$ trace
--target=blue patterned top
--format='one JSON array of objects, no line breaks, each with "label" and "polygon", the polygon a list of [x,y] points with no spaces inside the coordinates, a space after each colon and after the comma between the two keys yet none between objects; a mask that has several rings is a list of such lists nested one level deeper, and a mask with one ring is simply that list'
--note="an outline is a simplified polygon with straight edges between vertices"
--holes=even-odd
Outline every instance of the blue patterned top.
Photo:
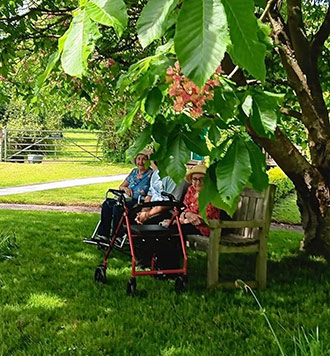
[{"label": "blue patterned top", "polygon": [[143,173],[141,178],[138,178],[139,173],[138,168],[134,168],[131,172],[126,179],[125,179],[128,184],[128,188],[132,189],[133,194],[132,198],[136,200],[137,200],[140,195],[145,196],[146,196],[150,186],[150,179],[153,172],[151,169],[149,169]]}]

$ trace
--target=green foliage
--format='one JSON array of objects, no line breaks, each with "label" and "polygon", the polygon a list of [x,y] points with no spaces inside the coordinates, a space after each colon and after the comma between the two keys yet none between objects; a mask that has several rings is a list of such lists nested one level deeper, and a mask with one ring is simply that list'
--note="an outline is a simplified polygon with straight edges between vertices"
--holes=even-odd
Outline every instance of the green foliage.
[{"label": "green foliage", "polygon": [[16,237],[15,233],[4,232],[0,232],[0,262],[14,258],[17,254],[18,245],[17,245],[16,241]]},{"label": "green foliage", "polygon": [[101,35],[96,24],[91,19],[88,15],[86,10],[85,9],[76,12],[69,30],[63,47],[63,51],[61,57],[61,63],[64,71],[71,76],[79,76],[86,72],[87,68],[87,60],[89,56],[93,51],[95,42]]},{"label": "green foliage", "polygon": [[164,34],[169,25],[171,25],[170,16],[171,11],[177,6],[178,0],[149,0],[143,9],[137,23],[137,31],[140,43],[144,48],[156,39],[160,39]]},{"label": "green foliage", "polygon": [[281,95],[264,91],[262,92],[256,90],[253,94],[253,113],[251,119],[251,123],[256,132],[261,136],[272,136],[276,128],[277,124],[278,112],[277,108],[283,98],[283,95]]},{"label": "green foliage", "polygon": [[7,106],[3,121],[5,123],[5,127],[12,129],[40,130],[44,129],[45,130],[59,129],[61,126],[61,117],[58,116],[56,110],[45,115],[41,112],[30,111],[25,101],[20,99],[16,100],[12,100],[8,106]]},{"label": "green foliage", "polygon": [[263,81],[265,80],[266,70],[264,61],[266,53],[266,47],[258,39],[258,27],[256,18],[254,14],[254,4],[252,0],[238,0],[234,1],[228,0],[222,0],[224,6],[226,10],[232,45],[229,47],[229,51],[235,63],[236,63],[241,67],[246,69],[255,77]]},{"label": "green foliage", "polygon": [[294,186],[292,182],[279,167],[276,167],[271,169],[267,172],[269,177],[269,180],[271,184],[275,184],[277,186],[275,194],[275,202],[284,197],[288,194],[294,190]]},{"label": "green foliage", "polygon": [[[244,142],[240,136],[236,136],[231,144],[222,160],[218,164],[216,169],[217,183],[217,187],[221,197],[225,201],[227,205],[232,206],[234,201],[246,185],[252,172],[252,170],[249,156],[249,152]],[[235,162],[234,165],[231,163]]]},{"label": "green foliage", "polygon": [[146,98],[145,107],[145,112],[151,116],[155,116],[159,111],[161,103],[163,97],[161,91],[156,87],[149,92]]},{"label": "green foliage", "polygon": [[222,3],[209,0],[190,0],[183,3],[177,22],[176,32],[174,40],[176,53],[184,74],[201,87],[209,77],[213,74],[220,63],[223,57],[229,42],[229,36],[227,30],[227,21],[225,12]]},{"label": "green foliage", "polygon": [[264,154],[260,151],[259,147],[256,146],[251,139],[247,139],[245,143],[248,150],[252,171],[250,181],[255,189],[261,191],[267,187],[268,183],[268,177],[266,173],[266,164]]},{"label": "green foliage", "polygon": [[124,30],[127,25],[128,19],[126,12],[126,8],[125,3],[121,0],[93,0],[86,2],[86,11],[92,20],[105,26],[114,27],[115,31],[120,38]]}]

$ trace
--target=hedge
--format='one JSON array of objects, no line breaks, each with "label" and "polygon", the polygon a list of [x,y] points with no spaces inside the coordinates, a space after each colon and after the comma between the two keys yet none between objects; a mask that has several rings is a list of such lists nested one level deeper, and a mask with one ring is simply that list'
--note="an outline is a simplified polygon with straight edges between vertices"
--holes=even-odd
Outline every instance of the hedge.
[{"label": "hedge", "polygon": [[279,167],[276,167],[271,169],[267,172],[269,177],[269,181],[271,184],[275,184],[277,186],[275,196],[275,202],[289,194],[290,192],[294,191],[295,188],[293,183],[292,182]]}]

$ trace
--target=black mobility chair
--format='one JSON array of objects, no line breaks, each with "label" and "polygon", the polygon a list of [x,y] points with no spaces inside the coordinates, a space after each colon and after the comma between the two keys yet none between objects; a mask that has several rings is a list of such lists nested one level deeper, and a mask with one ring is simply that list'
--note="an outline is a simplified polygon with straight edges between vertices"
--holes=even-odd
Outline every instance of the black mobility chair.
[{"label": "black mobility chair", "polygon": [[[129,210],[126,204],[126,199],[124,194],[121,190],[108,189],[110,193],[117,197],[117,203],[121,208],[123,212],[119,223],[114,234],[109,242],[100,241],[94,238],[97,231],[97,226],[91,239],[84,239],[84,242],[97,245],[101,248],[106,248],[103,263],[96,268],[94,277],[96,282],[106,283],[106,273],[108,266],[108,261],[112,251],[116,249],[131,256],[132,261],[131,276],[127,285],[127,293],[134,295],[136,288],[136,276],[142,276],[149,275],[160,279],[169,278],[175,279],[175,291],[182,292],[185,290],[187,281],[187,258],[184,239],[179,219],[180,210],[180,202],[175,201],[173,196],[166,193],[162,193],[170,199],[166,201],[151,202],[139,204]],[[151,208],[155,206],[163,206],[171,212],[169,221],[165,224],[160,223],[139,225],[133,222],[137,212],[144,208]]]}]

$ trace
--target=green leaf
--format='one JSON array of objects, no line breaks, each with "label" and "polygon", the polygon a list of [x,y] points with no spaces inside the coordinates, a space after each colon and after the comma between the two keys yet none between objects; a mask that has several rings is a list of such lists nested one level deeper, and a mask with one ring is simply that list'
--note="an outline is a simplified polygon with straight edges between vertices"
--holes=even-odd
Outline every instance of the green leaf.
[{"label": "green leaf", "polygon": [[153,137],[157,143],[158,143],[162,146],[166,146],[167,138],[169,134],[169,129],[166,124],[166,120],[164,116],[162,115],[157,115],[155,119],[155,121],[152,127],[152,133]]},{"label": "green leaf", "polygon": [[141,101],[137,101],[134,106],[129,109],[127,114],[122,120],[122,121],[119,131],[118,129],[118,134],[122,134],[128,130],[131,127],[133,120],[141,105]]},{"label": "green leaf", "polygon": [[231,86],[224,82],[221,87],[216,87],[214,91],[214,105],[216,112],[220,115],[223,120],[227,120],[235,116],[235,111],[240,102]]},{"label": "green leaf", "polygon": [[176,184],[180,184],[184,177],[186,173],[186,169],[185,164],[189,161],[190,157],[190,152],[186,146],[183,138],[181,135],[177,135],[168,145],[168,149],[167,151],[168,157],[166,161],[166,170],[168,175],[174,180]]},{"label": "green leaf", "polygon": [[211,166],[207,171],[205,176],[203,180],[203,187],[200,193],[198,198],[199,204],[199,210],[202,217],[204,221],[207,221],[206,212],[206,208],[211,201],[213,197],[219,195],[216,185],[216,181],[211,179],[210,175],[210,171],[212,168]]},{"label": "green leaf", "polygon": [[252,169],[252,173],[250,177],[250,181],[252,184],[254,189],[261,191],[265,189],[268,185],[268,176],[266,173],[266,164],[265,155],[261,151],[259,147],[247,136],[246,142],[246,146],[248,150]]},{"label": "green leaf", "polygon": [[200,213],[203,219],[203,220],[207,221],[206,214],[206,208],[210,203],[216,207],[225,210],[228,214],[232,216],[236,210],[239,197],[235,199],[234,203],[230,206],[224,202],[219,193],[217,189],[216,180],[216,173],[215,175],[216,168],[216,164],[212,164],[208,169],[204,178],[203,183],[203,188],[199,195],[199,207]]},{"label": "green leaf", "polygon": [[249,154],[244,141],[240,136],[236,136],[222,160],[217,163],[216,171],[217,179],[217,187],[222,199],[227,205],[232,206],[232,205],[243,189],[248,181],[252,171]]},{"label": "green leaf", "polygon": [[260,43],[257,34],[259,30],[254,12],[254,5],[253,0],[221,0],[226,10],[232,45],[230,48],[230,54],[234,62],[246,70],[256,78],[264,82],[266,74],[265,60],[266,48],[264,44]]},{"label": "green leaf", "polygon": [[251,96],[252,95],[248,95],[245,99],[242,105],[242,109],[244,113],[247,117],[250,117],[251,111],[252,113],[252,108],[253,100]]},{"label": "green leaf", "polygon": [[125,3],[121,0],[90,0],[86,5],[86,11],[90,18],[96,22],[106,26],[113,27],[119,37],[121,36],[128,23],[128,17],[126,11],[126,7]]},{"label": "green leaf", "polygon": [[262,22],[258,19],[257,18],[257,22],[259,29],[258,34],[258,38],[260,41],[260,42],[264,43],[267,49],[270,50],[273,48],[273,41],[270,35],[272,31],[271,28],[271,26]]},{"label": "green leaf", "polygon": [[149,125],[142,131],[138,137],[133,145],[126,151],[126,155],[127,159],[131,159],[135,157],[136,157],[137,153],[141,152],[141,150],[145,148],[147,144],[151,141],[151,136],[152,126]]},{"label": "green leaf", "polygon": [[257,132],[267,137],[272,136],[275,130],[277,125],[278,112],[278,106],[283,99],[283,94],[277,94],[265,91],[261,92],[254,91],[252,95],[253,95],[253,114],[251,118],[251,123]]},{"label": "green leaf", "polygon": [[86,13],[84,9],[74,17],[71,29],[67,36],[63,46],[63,50],[61,58],[61,61],[63,69],[66,73],[72,76],[81,76],[87,70],[87,60],[89,56],[94,49],[94,43],[96,39],[100,37],[100,33],[96,24],[91,21],[90,17]]},{"label": "green leaf", "polygon": [[163,45],[160,46],[156,48],[155,54],[158,55],[168,53],[175,53],[174,46],[174,42],[172,38],[171,37],[168,42]]},{"label": "green leaf", "polygon": [[231,141],[232,138],[229,136],[218,146],[214,147],[211,151],[209,156],[211,161],[216,161],[220,160],[223,156],[225,152],[227,147]]},{"label": "green leaf", "polygon": [[212,144],[216,145],[219,141],[221,137],[220,131],[217,125],[213,125],[209,128],[208,133],[208,137],[212,143]]},{"label": "green leaf", "polygon": [[57,51],[52,54],[49,58],[46,69],[45,70],[42,74],[38,76],[35,92],[37,94],[41,88],[43,84],[49,75],[60,58],[60,53],[58,49]]},{"label": "green leaf", "polygon": [[149,0],[147,4],[145,5],[137,22],[137,27],[138,37],[141,44],[143,48],[147,47],[153,41],[162,37],[164,33],[167,28],[168,24],[167,20],[171,10],[177,6],[178,0]]},{"label": "green leaf", "polygon": [[202,138],[199,131],[198,132],[194,131],[190,132],[186,131],[186,132],[182,134],[182,136],[187,147],[188,147],[190,151],[197,154],[201,156],[207,156],[209,153],[205,139],[206,138]]},{"label": "green leaf", "polygon": [[156,87],[155,87],[148,93],[145,104],[145,109],[147,113],[151,116],[153,116],[157,114],[160,108],[160,107],[162,100],[163,97],[161,91]]},{"label": "green leaf", "polygon": [[191,125],[192,129],[199,129],[201,130],[208,127],[212,125],[214,120],[210,118],[206,117],[202,117],[200,118],[199,118]]},{"label": "green leaf", "polygon": [[184,1],[177,21],[176,32],[174,40],[176,53],[184,74],[201,87],[209,77],[213,74],[223,58],[226,49],[229,42],[229,38],[226,15],[223,6],[220,1],[208,0],[191,0]]}]

